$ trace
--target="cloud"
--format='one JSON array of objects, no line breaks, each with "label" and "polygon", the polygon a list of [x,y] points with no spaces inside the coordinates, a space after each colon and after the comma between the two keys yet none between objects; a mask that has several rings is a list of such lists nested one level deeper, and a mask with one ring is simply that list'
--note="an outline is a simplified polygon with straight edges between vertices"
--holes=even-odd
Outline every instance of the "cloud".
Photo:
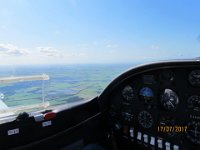
[{"label": "cloud", "polygon": [[155,50],[159,50],[160,48],[160,46],[156,45],[151,45],[151,49]]},{"label": "cloud", "polygon": [[26,49],[22,48],[18,48],[17,46],[10,44],[6,44],[0,43],[0,54],[12,56],[18,56],[27,55],[28,53],[28,51]]},{"label": "cloud", "polygon": [[7,29],[7,26],[3,25],[2,26],[1,24],[0,29],[5,30]]},{"label": "cloud", "polygon": [[108,53],[111,54],[115,54],[117,52],[114,50],[108,50]]},{"label": "cloud", "polygon": [[81,52],[76,52],[78,53],[68,53],[64,55],[67,57],[83,57],[88,56],[86,54]]},{"label": "cloud", "polygon": [[105,46],[108,48],[118,48],[118,45],[116,44],[109,44]]},{"label": "cloud", "polygon": [[37,50],[40,50],[38,51],[46,56],[53,57],[62,57],[62,55],[60,51],[52,47],[37,47]]},{"label": "cloud", "polygon": [[56,35],[60,35],[62,33],[58,30],[57,30],[53,33]]}]

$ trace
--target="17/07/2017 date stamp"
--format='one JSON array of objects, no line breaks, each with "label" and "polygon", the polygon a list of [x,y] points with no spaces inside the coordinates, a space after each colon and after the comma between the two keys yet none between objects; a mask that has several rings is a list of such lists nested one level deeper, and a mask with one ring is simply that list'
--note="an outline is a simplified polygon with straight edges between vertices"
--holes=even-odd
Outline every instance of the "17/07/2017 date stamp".
[{"label": "17/07/2017 date stamp", "polygon": [[159,125],[161,126],[158,126],[157,130],[158,128],[158,132],[169,133],[169,132],[173,132],[180,133],[187,132],[188,127],[186,126],[171,126],[163,125],[165,126]]}]

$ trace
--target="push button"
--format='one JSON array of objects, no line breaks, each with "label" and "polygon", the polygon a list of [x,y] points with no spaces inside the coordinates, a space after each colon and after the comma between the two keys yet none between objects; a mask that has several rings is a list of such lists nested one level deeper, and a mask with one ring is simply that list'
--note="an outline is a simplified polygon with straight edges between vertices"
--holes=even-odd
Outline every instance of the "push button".
[{"label": "push button", "polygon": [[130,131],[130,137],[133,138],[134,138],[134,128],[130,128],[130,129],[129,133]]},{"label": "push button", "polygon": [[45,120],[44,119],[44,118],[43,114],[38,114],[34,116],[35,121],[38,122]]},{"label": "push button", "polygon": [[151,137],[150,144],[154,146],[155,144],[155,137]]},{"label": "push button", "polygon": [[44,113],[44,118],[45,120],[49,120],[55,118],[56,117],[56,113],[54,112],[49,112],[45,114]]},{"label": "push button", "polygon": [[168,142],[165,143],[166,150],[170,150],[170,143]]},{"label": "push button", "polygon": [[145,144],[146,143],[148,143],[149,142],[148,137],[148,135],[144,134],[143,136]]},{"label": "push button", "polygon": [[173,148],[173,150],[179,150],[179,146],[178,145],[174,145]]},{"label": "push button", "polygon": [[163,148],[163,144],[162,139],[159,139],[157,140],[158,148],[162,148],[161,149]]},{"label": "push button", "polygon": [[138,132],[137,137],[137,139],[141,141],[142,137],[142,133],[140,132]]}]

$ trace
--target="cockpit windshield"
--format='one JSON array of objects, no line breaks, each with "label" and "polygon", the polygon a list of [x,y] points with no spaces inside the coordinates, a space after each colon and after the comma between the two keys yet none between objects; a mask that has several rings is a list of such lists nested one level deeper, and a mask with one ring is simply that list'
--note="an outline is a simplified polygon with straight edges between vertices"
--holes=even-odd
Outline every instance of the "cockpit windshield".
[{"label": "cockpit windshield", "polygon": [[[82,65],[59,65],[29,66],[17,66],[13,69],[8,67],[1,70],[2,76],[0,79],[0,117],[4,117],[10,115],[14,115],[24,111],[29,112],[33,111],[46,109],[50,107],[75,102],[82,100],[88,100],[93,98],[99,95],[109,83],[113,79],[123,71],[133,66],[129,64],[113,64],[105,65],[99,64],[95,65],[89,64]],[[109,69],[112,68],[112,71]],[[12,75],[9,74],[12,73]]]},{"label": "cockpit windshield", "polygon": [[26,111],[42,110],[51,107],[74,102],[91,99],[99,95],[112,80],[127,69],[143,63],[160,60],[177,59],[188,59],[200,57],[200,34],[199,30],[200,24],[200,10],[199,8],[200,2],[196,1],[176,1],[172,0],[162,1],[130,0],[126,1],[120,0],[76,0],[54,1],[44,0],[40,1],[30,0],[12,0],[0,1],[0,87],[0,117],[10,115]]}]

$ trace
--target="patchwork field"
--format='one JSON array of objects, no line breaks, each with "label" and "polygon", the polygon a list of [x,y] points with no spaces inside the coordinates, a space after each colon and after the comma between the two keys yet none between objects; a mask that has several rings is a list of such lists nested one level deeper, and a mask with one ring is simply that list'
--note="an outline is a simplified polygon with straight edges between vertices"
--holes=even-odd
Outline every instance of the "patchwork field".
[{"label": "patchwork field", "polygon": [[25,105],[37,104],[42,102],[42,92],[44,92],[45,101],[49,102],[51,106],[65,104],[71,102],[82,100],[90,99],[99,95],[110,82],[116,77],[123,72],[129,68],[134,66],[136,64],[116,65],[72,65],[64,66],[66,65],[50,66],[24,66],[16,67],[11,69],[7,68],[1,68],[0,75],[2,77],[9,76],[32,75],[46,74],[50,76],[50,80],[45,81],[44,88],[42,86],[42,81],[31,81],[14,83],[4,84],[6,83],[0,85],[0,94],[3,95],[0,99],[8,106],[11,107]]}]

